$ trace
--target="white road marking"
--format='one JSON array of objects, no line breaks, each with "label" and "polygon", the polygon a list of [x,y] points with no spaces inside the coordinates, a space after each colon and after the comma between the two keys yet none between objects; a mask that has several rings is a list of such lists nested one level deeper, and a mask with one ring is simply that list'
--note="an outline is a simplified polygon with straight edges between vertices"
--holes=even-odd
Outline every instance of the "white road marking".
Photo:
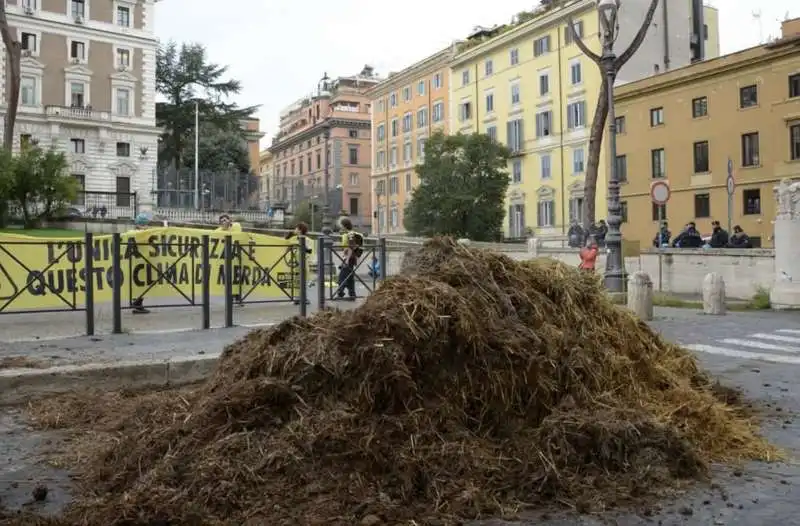
[{"label": "white road marking", "polygon": [[800,344],[800,338],[796,337],[792,337],[772,334],[761,333],[751,334],[751,337],[781,342],[791,343],[796,344]]},{"label": "white road marking", "polygon": [[744,359],[759,360],[777,363],[794,364],[800,364],[800,357],[751,352],[715,346],[699,344],[693,344],[685,346],[693,351]]},{"label": "white road marking", "polygon": [[724,344],[758,349],[768,351],[776,351],[794,353],[800,353],[800,347],[781,346],[752,340],[742,339],[731,338],[720,340]]},{"label": "white road marking", "polygon": [[781,329],[776,331],[776,332],[790,334],[795,334],[800,335],[800,330],[794,329]]}]

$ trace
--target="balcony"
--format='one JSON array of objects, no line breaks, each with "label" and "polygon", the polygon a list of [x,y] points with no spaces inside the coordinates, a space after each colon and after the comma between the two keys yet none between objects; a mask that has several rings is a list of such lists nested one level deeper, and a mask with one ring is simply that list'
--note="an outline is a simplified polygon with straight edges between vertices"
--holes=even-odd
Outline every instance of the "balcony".
[{"label": "balcony", "polygon": [[45,107],[45,113],[48,118],[55,118],[88,122],[111,122],[111,117],[110,112],[101,111],[97,111],[87,107],[80,107],[58,106],[49,105]]}]

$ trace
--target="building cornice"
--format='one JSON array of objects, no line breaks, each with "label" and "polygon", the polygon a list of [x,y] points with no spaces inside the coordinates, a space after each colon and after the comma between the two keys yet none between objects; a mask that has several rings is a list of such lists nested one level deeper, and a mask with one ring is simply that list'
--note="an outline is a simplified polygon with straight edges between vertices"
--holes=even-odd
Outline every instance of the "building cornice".
[{"label": "building cornice", "polygon": [[267,151],[273,155],[278,152],[292,147],[317,135],[327,129],[342,128],[371,129],[371,120],[361,120],[337,118],[331,118],[325,120],[282,141],[269,147]]},{"label": "building cornice", "polygon": [[433,72],[433,70],[437,69],[449,64],[452,59],[455,55],[455,45],[458,44],[454,42],[454,44],[392,75],[385,80],[372,88],[365,94],[372,100],[381,97],[398,88],[407,84],[418,76]]},{"label": "building cornice", "polygon": [[531,20],[519,25],[508,31],[473,47],[462,53],[455,56],[450,66],[454,68],[521,39],[526,38],[538,31],[564,21],[567,17],[594,7],[597,0],[576,0],[567,5],[552,9]]},{"label": "building cornice", "polygon": [[645,96],[728,74],[734,73],[796,55],[800,46],[800,38],[789,42],[770,44],[748,49],[739,52],[683,67],[660,75],[625,84],[615,89],[615,102],[621,102]]}]

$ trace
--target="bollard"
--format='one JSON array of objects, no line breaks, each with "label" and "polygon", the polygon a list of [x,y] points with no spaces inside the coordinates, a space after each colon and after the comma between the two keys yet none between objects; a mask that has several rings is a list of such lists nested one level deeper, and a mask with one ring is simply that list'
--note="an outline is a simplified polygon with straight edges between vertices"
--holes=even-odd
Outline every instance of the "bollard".
[{"label": "bollard", "polygon": [[527,241],[527,249],[529,254],[534,257],[538,256],[540,245],[540,240],[534,237],[529,237]]},{"label": "bollard", "polygon": [[702,292],[703,300],[703,310],[704,314],[715,315],[722,315],[726,314],[726,303],[725,284],[721,275],[717,273],[708,273],[703,280]]},{"label": "bollard", "polygon": [[627,302],[627,307],[632,311],[640,318],[645,321],[651,321],[653,318],[653,285],[652,281],[647,273],[640,271],[636,271],[630,276],[628,281]]}]

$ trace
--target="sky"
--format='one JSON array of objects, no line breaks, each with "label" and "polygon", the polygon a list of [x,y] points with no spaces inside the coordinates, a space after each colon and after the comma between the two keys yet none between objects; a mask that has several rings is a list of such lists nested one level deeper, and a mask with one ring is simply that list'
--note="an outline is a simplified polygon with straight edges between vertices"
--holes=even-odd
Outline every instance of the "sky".
[{"label": "sky", "polygon": [[[452,0],[402,0],[398,2],[377,2],[373,0],[226,0],[161,0],[156,5],[156,34],[161,41],[198,42],[205,45],[211,62],[229,66],[229,76],[242,82],[243,90],[234,100],[241,106],[260,105],[261,130],[266,133],[261,146],[267,146],[278,125],[278,115],[283,108],[315,89],[320,78],[327,72],[330,77],[354,75],[366,64],[372,65],[379,75],[401,70],[450,44],[454,40],[464,38],[475,25],[489,26],[508,22],[515,13],[538,5],[538,0],[496,0],[474,3]],[[720,10],[721,46],[723,55],[757,45],[760,39],[779,34],[780,21],[788,17],[800,17],[800,4],[795,0],[706,0]]]}]

